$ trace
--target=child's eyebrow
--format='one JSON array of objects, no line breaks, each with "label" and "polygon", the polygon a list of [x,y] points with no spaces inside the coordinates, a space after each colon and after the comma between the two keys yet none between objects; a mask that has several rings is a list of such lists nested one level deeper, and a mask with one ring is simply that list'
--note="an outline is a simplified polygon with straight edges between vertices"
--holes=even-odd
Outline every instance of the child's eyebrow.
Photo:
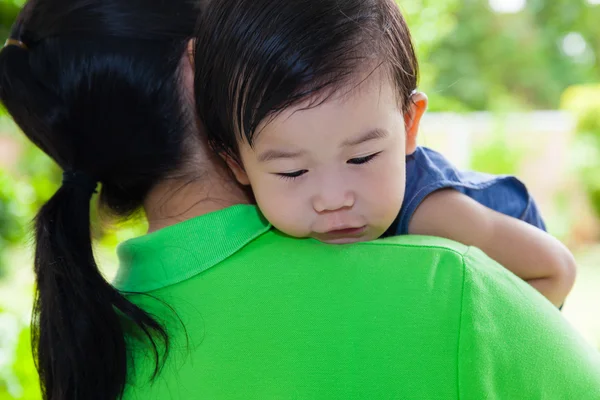
[{"label": "child's eyebrow", "polygon": [[297,151],[295,152],[279,150],[268,150],[258,155],[257,159],[260,162],[264,162],[271,161],[275,159],[283,159],[296,158],[302,156],[306,151]]},{"label": "child's eyebrow", "polygon": [[369,141],[384,138],[388,136],[388,132],[383,129],[376,128],[376,129],[371,130],[357,138],[353,139],[348,139],[343,142],[339,147],[346,147],[355,146],[363,143]]}]

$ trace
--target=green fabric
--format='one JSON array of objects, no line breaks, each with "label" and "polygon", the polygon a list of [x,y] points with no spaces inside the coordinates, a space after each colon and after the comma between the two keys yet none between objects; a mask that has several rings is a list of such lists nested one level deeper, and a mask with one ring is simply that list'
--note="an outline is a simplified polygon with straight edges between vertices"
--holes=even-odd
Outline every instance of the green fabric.
[{"label": "green fabric", "polygon": [[270,226],[255,207],[241,205],[228,208],[216,213],[211,213],[198,218],[185,221],[165,229],[126,242],[119,246],[118,251],[120,266],[114,285],[123,291],[144,292],[155,290],[190,278],[217,264],[236,252],[249,242],[269,230]]},{"label": "green fabric", "polygon": [[168,328],[172,341],[168,359],[158,378],[150,384],[153,362],[149,349],[131,339],[134,357],[125,399],[548,399],[600,399],[600,356],[570,328],[556,309],[533,289],[473,248],[438,238],[407,236],[343,246],[322,244],[313,240],[291,239],[271,229],[253,206],[238,206],[203,216],[123,244],[118,251],[123,263],[116,282],[119,289],[150,293],[129,297],[161,320]]}]

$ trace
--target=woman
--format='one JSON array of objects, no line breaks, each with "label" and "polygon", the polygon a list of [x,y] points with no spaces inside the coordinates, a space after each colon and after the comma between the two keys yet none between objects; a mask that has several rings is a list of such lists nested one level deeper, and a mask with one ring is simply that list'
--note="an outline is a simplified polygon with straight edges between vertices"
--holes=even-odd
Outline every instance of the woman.
[{"label": "woman", "polygon": [[[25,134],[64,169],[63,185],[40,211],[36,221],[36,298],[33,321],[34,347],[45,399],[184,398],[485,398],[539,398],[548,392],[561,398],[593,398],[600,390],[600,362],[597,356],[565,323],[548,302],[476,250],[440,239],[409,237],[338,247],[288,238],[271,229],[217,159],[211,155],[193,116],[192,65],[187,51],[197,13],[192,3],[186,1],[98,0],[31,0],[25,5],[0,56],[0,100]],[[126,216],[142,206],[149,220],[150,234],[123,244],[118,251],[122,263],[114,287],[103,279],[94,260],[90,235],[90,199],[100,182],[99,202],[104,211]]]}]

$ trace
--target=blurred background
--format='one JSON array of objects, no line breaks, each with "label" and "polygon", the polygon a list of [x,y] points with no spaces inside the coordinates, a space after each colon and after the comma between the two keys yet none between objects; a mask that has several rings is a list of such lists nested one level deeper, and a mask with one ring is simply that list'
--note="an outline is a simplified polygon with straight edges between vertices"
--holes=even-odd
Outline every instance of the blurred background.
[{"label": "blurred background", "polygon": [[[576,285],[564,308],[563,314],[589,342],[600,349],[600,0],[398,0],[411,28],[421,64],[420,89],[429,95],[430,107],[421,131],[421,143],[443,152],[460,167],[495,173],[517,175],[527,184],[543,212],[550,232],[569,246],[578,259],[579,271]],[[23,138],[0,107],[0,399],[40,399],[30,350],[28,325],[33,293],[32,262],[30,228],[35,212],[57,188],[61,173],[52,162]],[[145,228],[141,219],[117,224],[97,218],[94,234],[98,241],[99,262],[109,280],[117,267],[113,249],[122,240],[143,233]],[[4,41],[23,0],[0,0],[0,40]]]}]

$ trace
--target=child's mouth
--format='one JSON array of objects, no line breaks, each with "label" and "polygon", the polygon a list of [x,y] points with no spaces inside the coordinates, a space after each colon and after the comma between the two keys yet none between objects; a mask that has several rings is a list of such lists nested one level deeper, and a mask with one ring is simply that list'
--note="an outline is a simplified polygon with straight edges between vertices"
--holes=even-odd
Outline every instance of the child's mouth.
[{"label": "child's mouth", "polygon": [[367,225],[360,227],[354,227],[339,229],[331,230],[314,236],[314,238],[322,242],[332,244],[341,244],[352,243],[364,240],[363,237],[367,229]]}]

